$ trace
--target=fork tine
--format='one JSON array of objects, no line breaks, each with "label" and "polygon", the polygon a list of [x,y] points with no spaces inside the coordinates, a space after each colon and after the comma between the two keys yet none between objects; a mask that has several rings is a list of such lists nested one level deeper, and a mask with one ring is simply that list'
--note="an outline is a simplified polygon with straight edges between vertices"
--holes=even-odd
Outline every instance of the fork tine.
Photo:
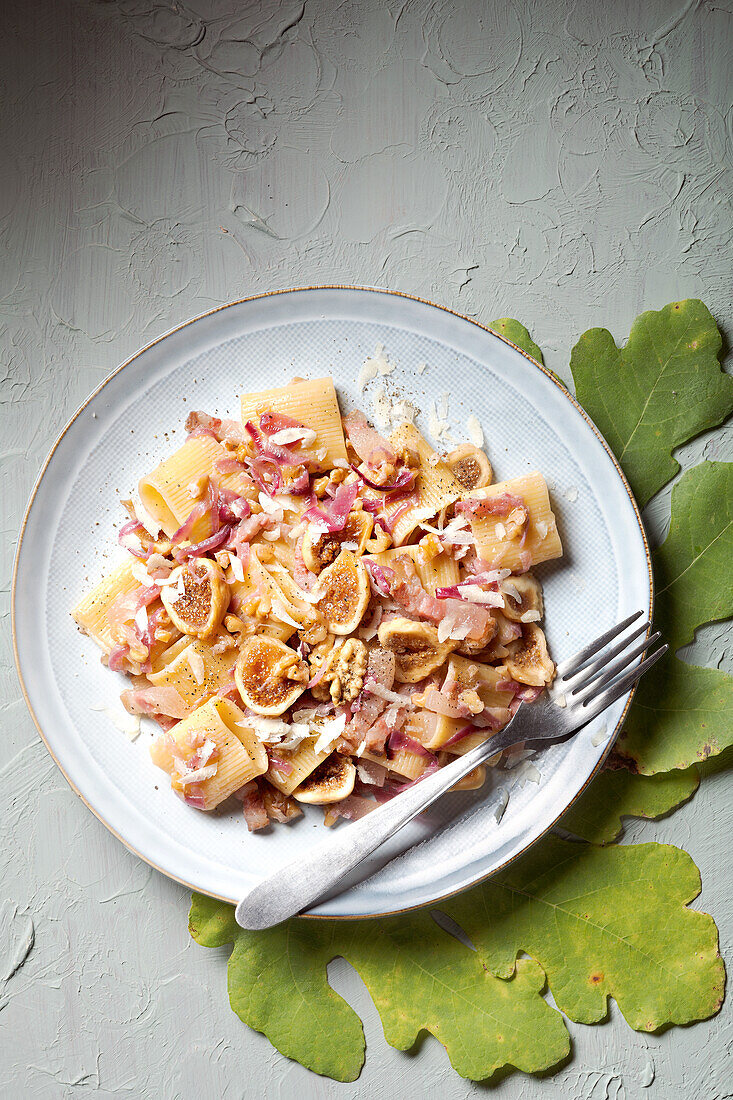
[{"label": "fork tine", "polygon": [[615,646],[590,663],[585,665],[580,671],[565,678],[564,687],[566,693],[574,691],[574,684],[582,679],[584,683],[596,670],[603,670],[611,660],[626,649],[632,641],[648,630],[650,625],[649,621],[645,620],[640,626]]},{"label": "fork tine", "polygon": [[648,656],[638,665],[624,676],[591,700],[581,705],[584,709],[583,718],[585,725],[629,690],[632,685],[668,651],[669,646],[665,643],[652,654]]},{"label": "fork tine", "polygon": [[557,678],[561,680],[570,674],[574,674],[582,669],[585,664],[610,642],[614,641],[618,635],[630,625],[638,620],[644,611],[639,610],[617,625],[600,636],[573,656],[557,665]]},{"label": "fork tine", "polygon": [[569,692],[571,698],[574,703],[582,703],[586,698],[590,698],[594,692],[611,683],[613,679],[627,669],[633,660],[641,654],[662,636],[658,630],[648,638],[644,639],[614,663],[600,668],[587,677],[582,673],[583,682]]}]

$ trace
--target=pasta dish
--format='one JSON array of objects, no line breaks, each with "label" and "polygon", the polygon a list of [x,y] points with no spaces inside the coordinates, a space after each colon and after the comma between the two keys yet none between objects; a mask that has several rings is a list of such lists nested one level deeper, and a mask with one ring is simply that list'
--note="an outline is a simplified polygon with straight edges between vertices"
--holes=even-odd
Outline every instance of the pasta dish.
[{"label": "pasta dish", "polygon": [[[358,410],[342,416],[332,379],[321,377],[241,397],[241,422],[194,412],[186,419],[187,441],[141,481],[118,537],[126,557],[72,610],[76,623],[103,651],[102,662],[130,678],[121,698],[128,714],[153,718],[161,729],[149,749],[154,763],[168,774],[172,788],[189,806],[205,812],[240,804],[250,831],[300,815],[303,803],[323,806],[326,824],[358,817],[502,728],[522,702],[533,702],[555,674],[542,628],[543,591],[530,569],[563,553],[544,477],[537,471],[496,483],[485,451],[467,443],[444,455],[434,450],[408,417],[384,439]],[[486,778],[483,766],[461,781],[461,788],[478,788]]]}]

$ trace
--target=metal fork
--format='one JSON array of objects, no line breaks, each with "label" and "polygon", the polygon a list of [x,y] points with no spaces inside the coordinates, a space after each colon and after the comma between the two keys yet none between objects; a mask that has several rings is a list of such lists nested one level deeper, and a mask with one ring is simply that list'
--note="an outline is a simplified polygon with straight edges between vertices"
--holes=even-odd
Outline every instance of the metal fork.
[{"label": "metal fork", "polygon": [[[278,870],[250,891],[236,907],[236,920],[243,928],[253,930],[271,927],[302,911],[332,888],[382,844],[471,771],[497,753],[524,742],[547,743],[562,741],[584,726],[625,693],[669,648],[664,644],[637,664],[633,664],[660,636],[659,631],[629,647],[634,640],[647,633],[651,625],[645,619],[639,626],[640,610],[558,665],[551,697],[546,694],[531,705],[521,704],[510,723],[487,741],[428,776],[360,820],[349,824],[305,856]],[[626,633],[631,625],[637,624],[631,633]]]}]

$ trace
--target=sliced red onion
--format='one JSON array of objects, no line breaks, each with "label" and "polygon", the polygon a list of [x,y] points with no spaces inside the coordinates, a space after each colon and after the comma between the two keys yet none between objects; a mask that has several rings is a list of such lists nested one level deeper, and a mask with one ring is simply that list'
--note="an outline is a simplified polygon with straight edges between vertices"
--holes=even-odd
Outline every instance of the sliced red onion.
[{"label": "sliced red onion", "polygon": [[447,749],[448,747],[458,743],[478,731],[474,725],[466,725],[454,734],[442,747]]},{"label": "sliced red onion", "polygon": [[390,597],[390,586],[395,576],[395,571],[389,567],[385,567],[369,559],[364,558],[366,568],[376,594],[385,597]]},{"label": "sliced red onion", "polygon": [[224,526],[216,533],[199,543],[186,548],[180,548],[174,551],[174,556],[177,562],[181,563],[191,557],[201,557],[224,545],[228,540],[232,530],[231,526]]},{"label": "sliced red onion", "polygon": [[390,759],[394,753],[401,750],[409,751],[437,763],[436,757],[419,742],[400,731],[394,731],[390,736],[388,742],[388,755]]},{"label": "sliced red onion", "polygon": [[398,522],[410,509],[416,502],[416,498],[413,493],[408,495],[403,504],[387,517],[387,522],[389,533],[393,533]]},{"label": "sliced red onion", "polygon": [[146,550],[142,547],[136,548],[126,541],[130,536],[135,536],[139,538],[147,533],[143,525],[137,519],[132,519],[123,525],[118,534],[118,542],[134,556],[141,560],[145,560],[149,557],[150,551]]}]

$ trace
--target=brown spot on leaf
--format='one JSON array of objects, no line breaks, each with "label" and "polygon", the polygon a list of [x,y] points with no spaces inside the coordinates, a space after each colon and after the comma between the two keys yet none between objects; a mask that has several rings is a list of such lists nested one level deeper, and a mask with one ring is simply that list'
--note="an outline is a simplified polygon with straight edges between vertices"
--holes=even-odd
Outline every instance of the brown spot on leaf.
[{"label": "brown spot on leaf", "polygon": [[590,980],[591,984],[597,985],[602,981],[604,974],[600,972],[596,973],[590,975]]}]

